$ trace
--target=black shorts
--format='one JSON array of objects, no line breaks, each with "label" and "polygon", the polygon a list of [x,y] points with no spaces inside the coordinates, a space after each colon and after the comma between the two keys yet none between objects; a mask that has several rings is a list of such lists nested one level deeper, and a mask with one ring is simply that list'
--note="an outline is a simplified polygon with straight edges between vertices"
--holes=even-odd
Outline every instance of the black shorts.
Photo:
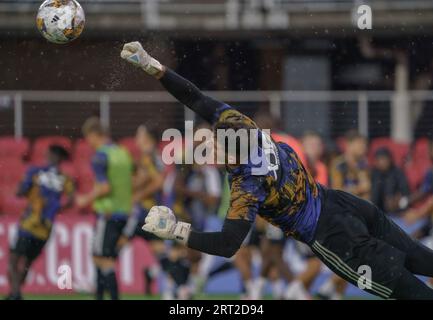
[{"label": "black shorts", "polygon": [[160,238],[153,234],[145,231],[142,229],[143,223],[144,225],[144,220],[139,219],[135,216],[134,215],[130,216],[123,231],[123,235],[125,236],[129,239],[131,239],[135,237],[140,237],[146,241],[162,241]]},{"label": "black shorts", "polygon": [[10,252],[20,256],[24,256],[31,262],[35,260],[41,253],[47,241],[38,239],[33,237],[22,236],[18,236],[16,242],[10,247]]},{"label": "black shorts", "polygon": [[[404,268],[406,253],[416,246],[415,242],[393,222],[379,209],[371,203],[345,192],[333,190],[323,190],[322,209],[313,241],[309,244],[314,253],[333,271],[349,282],[371,293],[385,298],[389,298],[402,274]],[[371,269],[371,278],[367,273]]]},{"label": "black shorts", "polygon": [[123,218],[116,218],[99,215],[96,222],[94,239],[93,248],[93,255],[97,257],[101,257],[116,258],[118,255],[118,249],[117,244],[119,239],[126,224],[127,217]]}]

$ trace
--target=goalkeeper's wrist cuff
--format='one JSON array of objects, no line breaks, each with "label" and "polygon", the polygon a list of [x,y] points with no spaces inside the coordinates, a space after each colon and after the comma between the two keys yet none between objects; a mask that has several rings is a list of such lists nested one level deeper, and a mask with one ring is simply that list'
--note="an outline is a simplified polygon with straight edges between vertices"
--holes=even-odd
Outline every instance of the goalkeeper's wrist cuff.
[{"label": "goalkeeper's wrist cuff", "polygon": [[189,237],[191,230],[191,224],[183,222],[177,222],[175,225],[173,232],[174,240],[185,245],[187,245]]}]

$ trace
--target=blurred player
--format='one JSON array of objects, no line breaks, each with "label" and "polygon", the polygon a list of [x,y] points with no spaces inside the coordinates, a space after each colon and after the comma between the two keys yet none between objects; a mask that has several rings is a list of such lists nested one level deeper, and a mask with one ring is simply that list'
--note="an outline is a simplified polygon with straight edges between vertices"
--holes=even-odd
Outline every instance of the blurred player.
[{"label": "blurred player", "polygon": [[254,299],[258,295],[255,282],[253,275],[253,261],[255,257],[260,256],[260,243],[264,233],[266,224],[266,221],[258,217],[247,235],[239,249],[234,256],[234,264],[240,274],[242,282],[242,299]]},{"label": "blurred player", "polygon": [[268,279],[272,285],[272,294],[275,299],[283,299],[283,294],[284,282],[292,282],[293,276],[287,264],[284,260],[283,254],[285,245],[287,239],[282,231],[278,228],[266,222],[264,235],[260,242],[260,249],[262,257],[262,263],[259,276],[255,280],[252,298],[256,300],[262,298],[263,290]]},{"label": "blurred player", "polygon": [[98,118],[93,117],[86,120],[82,128],[83,135],[90,146],[96,150],[91,164],[96,180],[92,191],[88,194],[77,196],[76,202],[79,207],[86,207],[91,204],[97,216],[93,248],[93,256],[96,267],[97,282],[96,287],[96,299],[103,299],[105,291],[109,291],[112,301],[119,298],[117,281],[115,271],[115,264],[119,249],[117,244],[132,208],[132,177],[133,165],[129,153],[123,148],[111,142],[108,131],[100,122]]},{"label": "blurred player", "polygon": [[367,141],[363,136],[354,131],[349,131],[346,136],[346,149],[343,155],[336,159],[331,166],[331,188],[344,191],[365,199],[369,199],[371,189],[370,174],[367,159]]},{"label": "blurred player", "polygon": [[380,148],[375,152],[374,159],[374,166],[371,171],[371,183],[372,187],[371,196],[371,201],[380,209],[389,214],[397,214],[399,210],[399,202],[410,194],[409,185],[406,177],[403,171],[395,165],[391,152],[386,148]]},{"label": "blurred player", "polygon": [[[233,258],[225,259],[219,264],[213,268],[212,267],[217,257],[213,255],[205,255],[202,263],[199,269],[199,273],[200,277],[197,290],[201,294],[204,290],[209,280],[215,276],[222,273],[233,269],[235,266],[234,260],[236,256]],[[226,172],[220,172],[222,181],[221,192],[221,198],[219,202],[219,206],[217,211],[218,223],[220,227],[224,220],[227,211],[230,205],[230,190],[228,178]],[[245,283],[242,283],[242,287],[245,288]],[[221,166],[218,166],[221,170]],[[242,274],[242,280],[244,277]],[[237,254],[239,254],[240,249]]]},{"label": "blurred player", "polygon": [[[177,221],[170,208],[162,206],[152,208],[145,221],[144,230],[151,232],[164,239],[171,239],[190,248],[210,254],[230,257],[238,250],[248,233],[257,214],[283,230],[286,236],[292,236],[309,245],[315,254],[335,273],[356,285],[362,282],[364,290],[384,298],[417,299],[433,299],[433,291],[412,273],[433,276],[433,252],[408,236],[381,211],[369,202],[345,192],[328,189],[316,183],[300,162],[293,150],[284,143],[275,144],[266,133],[258,129],[253,121],[228,105],[206,96],[190,82],[164,66],[145,52],[139,41],[124,45],[121,57],[158,79],[165,88],[184,105],[196,112],[203,118],[214,124],[214,129],[231,130],[238,138],[235,145],[227,146],[224,140],[228,137],[216,134],[216,146],[225,158],[231,182],[231,205],[221,231],[217,232],[195,232],[189,223]],[[371,269],[371,278],[362,277],[357,271],[359,267],[368,265]],[[242,152],[242,143],[252,149],[249,155]],[[246,130],[250,135],[241,134]]]},{"label": "blurred player", "polygon": [[[371,188],[370,172],[367,161],[367,143],[366,138],[351,129],[346,135],[346,149],[343,155],[334,160],[331,166],[331,186],[333,189],[345,191],[361,198],[369,199]],[[333,274],[319,289],[319,296],[324,299],[341,299],[346,291],[347,284],[344,280]]]},{"label": "blurred player", "polygon": [[324,154],[324,143],[321,136],[317,133],[313,131],[306,131],[302,137],[302,146],[304,151],[306,168],[316,181],[322,185],[328,186],[329,182],[328,171],[327,166],[323,163],[322,158]]},{"label": "blurred player", "polygon": [[[191,262],[190,264],[191,253],[189,249],[183,247],[177,243],[174,243],[169,249],[170,274],[171,278],[166,284],[163,297],[170,300],[177,298],[182,299],[187,299],[191,297],[192,293],[188,285],[188,281],[190,276]],[[176,214],[178,218],[192,223],[191,215],[188,211],[186,205],[186,200],[183,195],[183,191],[185,188],[185,179],[184,174],[190,171],[190,165],[177,165],[168,174],[164,182],[164,203],[169,204],[177,210]]]},{"label": "blurred player", "polygon": [[136,144],[141,154],[136,167],[136,173],[133,180],[133,196],[134,206],[132,215],[129,218],[121,236],[118,242],[118,247],[121,247],[136,236],[140,237],[149,243],[152,251],[159,262],[159,265],[155,265],[150,268],[145,270],[146,285],[145,294],[151,294],[151,287],[153,282],[158,279],[161,266],[165,271],[167,267],[166,247],[163,241],[154,235],[142,230],[141,226],[151,207],[161,202],[161,193],[164,179],[163,172],[163,165],[158,153],[156,135],[144,125],[138,127],[136,134]]},{"label": "blurred player", "polygon": [[[295,247],[306,262],[306,269],[298,275],[289,285],[285,293],[285,298],[292,300],[301,300],[312,299],[309,292],[314,281],[320,273],[322,264],[309,247],[302,242],[296,241]],[[302,144],[306,159],[306,168],[316,181],[317,182],[324,186],[328,186],[328,171],[326,166],[321,160],[324,153],[324,144],[320,135],[313,131],[307,131],[302,138]]]},{"label": "blurred player", "polygon": [[[423,201],[425,201],[422,206],[416,209],[412,209],[407,212],[405,219],[411,223],[417,220],[425,217],[432,213],[433,209],[433,166],[431,166],[426,172],[420,187],[418,191],[414,192],[412,195],[403,197],[399,200],[399,209],[406,209],[415,205]],[[433,139],[429,143],[430,158],[433,164]]]},{"label": "blurred player", "polygon": [[[10,253],[8,271],[8,275],[10,287],[10,293],[7,299],[14,300],[18,300],[22,299],[20,290],[26,278],[29,269],[33,262],[41,253],[50,235],[54,222],[56,214],[63,209],[69,207],[73,203],[74,187],[72,180],[61,172],[60,167],[61,162],[65,160],[69,157],[68,153],[63,147],[56,145],[51,145],[47,153],[47,164],[44,166],[30,167],[19,187],[17,194],[18,196],[27,198],[28,204],[24,214],[21,218],[18,224],[17,238],[10,248]],[[63,195],[67,196],[66,204],[62,205],[61,200]]]},{"label": "blurred player", "polygon": [[[185,207],[184,210],[190,215],[191,223],[196,230],[205,231],[206,218],[216,213],[217,207],[221,194],[221,180],[218,170],[215,166],[194,164],[192,165],[186,165],[182,166],[180,171],[178,171],[176,182],[176,193],[179,201],[181,201]],[[194,250],[188,250],[188,255],[190,262],[190,287],[192,295],[196,293],[199,277],[199,269],[202,256],[201,252]]]}]

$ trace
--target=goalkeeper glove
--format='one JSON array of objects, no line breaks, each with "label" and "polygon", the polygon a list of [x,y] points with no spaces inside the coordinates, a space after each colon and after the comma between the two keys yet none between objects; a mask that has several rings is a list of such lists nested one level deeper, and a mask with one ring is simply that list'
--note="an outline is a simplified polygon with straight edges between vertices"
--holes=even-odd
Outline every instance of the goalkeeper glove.
[{"label": "goalkeeper glove", "polygon": [[163,66],[157,60],[152,57],[143,49],[142,45],[138,42],[131,42],[125,44],[121,52],[121,57],[135,66],[140,68],[150,75],[154,76],[163,71]]},{"label": "goalkeeper glove", "polygon": [[187,244],[190,232],[191,226],[189,223],[181,222],[176,222],[176,218],[171,209],[167,207],[163,206],[153,206],[150,210],[145,220],[145,223],[142,228],[143,230],[154,234],[160,238],[170,240],[175,240],[185,245]]}]

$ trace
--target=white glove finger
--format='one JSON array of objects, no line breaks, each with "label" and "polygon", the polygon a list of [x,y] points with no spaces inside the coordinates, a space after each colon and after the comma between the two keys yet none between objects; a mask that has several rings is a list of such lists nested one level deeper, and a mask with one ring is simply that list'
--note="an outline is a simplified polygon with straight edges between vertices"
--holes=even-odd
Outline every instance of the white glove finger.
[{"label": "white glove finger", "polygon": [[153,217],[151,216],[155,216],[159,215],[160,211],[158,206],[153,206],[149,211],[148,215],[146,216],[150,217],[149,216]]},{"label": "white glove finger", "polygon": [[122,50],[131,51],[129,52],[133,53],[137,51],[137,47],[134,45],[132,44],[134,43],[128,43],[124,44],[124,45]]},{"label": "white glove finger", "polygon": [[170,209],[168,207],[164,206],[158,206],[158,209],[160,213],[166,215],[170,213]]},{"label": "white glove finger", "polygon": [[149,214],[155,214],[159,212],[159,206],[154,206],[149,210]]},{"label": "white glove finger", "polygon": [[139,50],[143,50],[143,49],[140,43],[136,41],[137,42],[134,42],[126,43],[123,48],[125,50],[127,50],[133,53],[135,53],[139,51]]},{"label": "white glove finger", "polygon": [[165,206],[159,206],[157,207],[158,209],[158,213],[163,216],[166,217],[172,215],[172,212],[170,208]]},{"label": "white glove finger", "polygon": [[143,230],[147,232],[152,233],[154,232],[154,227],[151,225],[146,223],[146,225],[145,223],[142,227],[142,231]]},{"label": "white glove finger", "polygon": [[121,57],[124,59],[126,59],[133,54],[133,53],[128,50],[123,49],[121,52]]},{"label": "white glove finger", "polygon": [[155,220],[154,214],[153,216],[150,212],[145,219],[145,223],[148,224],[153,223]]}]

